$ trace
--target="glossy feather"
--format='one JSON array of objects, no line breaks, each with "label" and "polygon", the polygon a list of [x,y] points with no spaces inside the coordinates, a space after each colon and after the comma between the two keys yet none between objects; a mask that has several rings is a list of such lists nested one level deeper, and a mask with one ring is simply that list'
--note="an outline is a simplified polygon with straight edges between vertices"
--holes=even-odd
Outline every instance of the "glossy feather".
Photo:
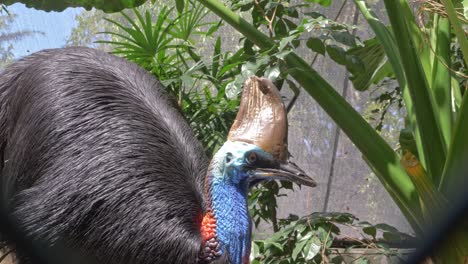
[{"label": "glossy feather", "polygon": [[[134,64],[103,52],[85,48],[65,48],[39,52],[13,63],[0,75],[0,148],[3,158],[0,182],[2,201],[6,201],[10,212],[33,239],[43,239],[51,243],[64,243],[100,263],[185,263],[196,263],[201,243],[200,224],[204,210],[203,181],[208,164],[208,159],[174,102],[155,78]],[[217,263],[226,263],[225,257]],[[27,258],[22,258],[23,263],[28,263]]]}]

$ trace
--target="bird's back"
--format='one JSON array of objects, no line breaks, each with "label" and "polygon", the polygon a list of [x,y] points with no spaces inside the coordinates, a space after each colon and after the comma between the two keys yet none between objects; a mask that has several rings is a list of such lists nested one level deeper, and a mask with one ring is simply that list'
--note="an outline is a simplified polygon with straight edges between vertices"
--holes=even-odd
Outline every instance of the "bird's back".
[{"label": "bird's back", "polygon": [[3,159],[1,174],[1,194],[12,214],[29,236],[53,243],[59,241],[103,263],[190,263],[196,260],[201,241],[199,226],[204,208],[202,191],[203,179],[207,166],[207,160],[202,148],[177,108],[158,81],[139,67],[120,58],[87,48],[65,48],[39,52],[12,64],[0,75],[0,149]]}]

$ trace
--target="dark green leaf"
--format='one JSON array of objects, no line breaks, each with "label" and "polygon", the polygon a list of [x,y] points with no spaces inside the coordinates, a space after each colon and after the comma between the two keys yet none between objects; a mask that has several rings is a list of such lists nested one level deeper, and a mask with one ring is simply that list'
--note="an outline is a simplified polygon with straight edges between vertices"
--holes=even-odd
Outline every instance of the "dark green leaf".
[{"label": "dark green leaf", "polygon": [[331,260],[331,263],[334,264],[340,264],[344,263],[344,260],[342,256],[335,256],[337,257],[333,257]]},{"label": "dark green leaf", "polygon": [[399,241],[401,240],[401,236],[396,233],[392,232],[383,232],[382,237],[383,235],[383,238],[387,241]]},{"label": "dark green leaf", "polygon": [[314,236],[307,242],[305,249],[304,247],[305,259],[307,261],[312,260],[320,251],[321,247],[321,243],[318,237]]},{"label": "dark green leaf", "polygon": [[255,53],[253,49],[253,45],[254,45],[250,40],[246,39],[244,42],[244,44],[243,48],[245,53],[249,55],[255,55]]},{"label": "dark green leaf", "polygon": [[180,14],[183,12],[185,3],[185,0],[175,0],[177,12]]},{"label": "dark green leaf", "polygon": [[323,14],[316,12],[305,12],[304,15],[309,16],[316,19],[319,18],[326,18]]},{"label": "dark green leaf", "polygon": [[326,50],[325,47],[324,43],[320,39],[316,38],[309,38],[306,43],[307,47],[313,50],[313,51],[321,54],[324,55]]},{"label": "dark green leaf", "polygon": [[353,85],[356,90],[363,91],[368,89],[372,83],[378,82],[392,73],[391,68],[386,66],[385,71],[380,71],[384,65],[388,65],[384,62],[386,61],[385,53],[382,45],[375,38],[364,42],[364,46],[353,48],[347,51],[348,57],[347,69],[349,70],[352,75],[350,79],[353,83]]},{"label": "dark green leaf", "polygon": [[291,256],[294,261],[296,260],[299,253],[301,253],[306,244],[307,244],[308,240],[304,240],[297,243],[296,243]]},{"label": "dark green leaf", "polygon": [[278,49],[281,51],[287,46],[295,39],[298,37],[296,36],[292,35],[294,36],[289,36],[281,39],[279,45]]},{"label": "dark green leaf", "polygon": [[384,223],[379,223],[381,224],[376,224],[375,227],[381,230],[390,232],[395,233],[399,233],[399,231],[394,227]]},{"label": "dark green leaf", "polygon": [[328,45],[326,48],[327,53],[330,57],[332,59],[337,63],[342,65],[346,65],[347,62],[346,57],[346,51],[342,48],[338,46],[334,45]]},{"label": "dark green leaf", "polygon": [[354,263],[359,264],[368,264],[370,263],[368,259],[364,257],[361,257],[357,259]]},{"label": "dark green leaf", "polygon": [[368,227],[364,227],[363,230],[364,233],[369,235],[372,236],[373,239],[375,239],[377,231],[377,230],[374,226],[370,226]]},{"label": "dark green leaf", "polygon": [[277,37],[281,37],[289,35],[288,34],[289,30],[285,22],[281,19],[282,20],[277,20],[277,21],[274,26],[274,30]]},{"label": "dark green leaf", "polygon": [[327,7],[331,5],[332,1],[333,0],[306,0],[306,2],[315,3],[317,3],[323,6]]},{"label": "dark green leaf", "polygon": [[332,31],[331,34],[334,40],[347,46],[351,47],[355,47],[356,45],[356,37],[350,33],[346,31]]}]

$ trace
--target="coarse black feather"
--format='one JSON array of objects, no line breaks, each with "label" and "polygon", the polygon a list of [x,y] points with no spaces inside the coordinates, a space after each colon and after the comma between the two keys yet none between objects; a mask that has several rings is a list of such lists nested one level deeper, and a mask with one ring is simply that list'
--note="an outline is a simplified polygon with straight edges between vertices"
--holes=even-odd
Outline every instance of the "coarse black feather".
[{"label": "coarse black feather", "polygon": [[196,263],[201,244],[200,223],[204,211],[203,182],[208,162],[203,150],[174,102],[155,78],[133,63],[97,50],[76,47],[41,51],[13,63],[0,76],[0,153],[3,158],[0,183],[2,198],[14,218],[32,239],[46,241],[51,244],[62,243],[101,263]]}]

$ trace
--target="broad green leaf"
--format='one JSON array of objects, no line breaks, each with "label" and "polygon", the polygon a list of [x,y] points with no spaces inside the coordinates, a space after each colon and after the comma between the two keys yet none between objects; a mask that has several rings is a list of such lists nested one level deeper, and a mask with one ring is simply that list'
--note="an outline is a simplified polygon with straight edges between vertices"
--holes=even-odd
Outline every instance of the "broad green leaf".
[{"label": "broad green leaf", "polygon": [[269,67],[265,70],[265,77],[273,82],[275,82],[277,78],[278,78],[280,74],[280,70],[278,66],[276,64],[275,66]]},{"label": "broad green leaf", "polygon": [[271,241],[267,241],[265,244],[265,247],[273,246],[279,250],[281,251],[283,250],[283,246],[280,243]]},{"label": "broad green leaf", "polygon": [[254,258],[259,255],[260,249],[257,243],[253,242],[252,243],[251,259],[252,262],[253,258]]},{"label": "broad green leaf", "polygon": [[180,14],[184,11],[185,1],[186,0],[175,0],[177,12]]},{"label": "broad green leaf", "polygon": [[296,36],[292,35],[294,36],[289,36],[281,39],[279,45],[278,49],[281,51],[287,46],[295,39],[298,37]]},{"label": "broad green leaf", "polygon": [[305,258],[303,258],[307,261],[311,260],[320,252],[321,246],[321,242],[319,238],[315,236],[313,236],[308,242],[305,248],[304,247]]},{"label": "broad green leaf", "polygon": [[237,97],[241,92],[242,90],[243,80],[242,76],[237,76],[233,81],[229,82],[226,86],[225,92],[228,99],[232,99],[237,98]]},{"label": "broad green leaf", "polygon": [[391,232],[383,232],[383,235],[382,233],[383,238],[387,241],[398,241],[400,240],[400,236],[398,234]]},{"label": "broad green leaf", "polygon": [[450,56],[450,47],[451,43],[450,39],[451,33],[449,20],[438,15],[434,15],[433,21],[434,25],[434,30],[432,33],[432,38],[434,42],[436,56],[434,56],[432,67],[432,79],[430,80],[431,84],[433,101],[437,110],[435,114],[440,127],[443,139],[445,151],[447,151],[451,141],[453,124],[452,113],[452,98],[451,94],[452,90],[451,85],[451,72],[447,65],[451,65]]},{"label": "broad green leaf", "polygon": [[335,41],[336,41],[350,47],[355,47],[357,43],[356,42],[356,37],[352,34],[350,32],[344,31],[333,31],[332,30],[331,35]]},{"label": "broad green leaf", "polygon": [[368,264],[370,263],[368,259],[364,257],[361,257],[359,258],[353,263],[358,264]]},{"label": "broad green leaf", "polygon": [[331,261],[332,264],[340,264],[345,263],[343,257],[341,256],[336,256],[332,258]]},{"label": "broad green leaf", "polygon": [[364,233],[370,235],[374,240],[376,237],[377,229],[373,226],[368,226],[370,227],[364,227],[363,230]]},{"label": "broad green leaf", "polygon": [[451,193],[454,189],[460,188],[460,186],[466,186],[467,180],[466,173],[462,173],[468,171],[468,162],[467,164],[468,153],[468,91],[465,91],[459,111],[459,113],[455,125],[453,137],[449,148],[447,162],[444,171],[441,189],[443,193],[449,195],[450,198],[457,197],[457,194]]},{"label": "broad green leaf", "polygon": [[[349,55],[354,56],[357,60],[358,67],[353,67],[353,61],[348,60],[347,70],[348,69],[352,75],[350,79],[352,82],[355,89],[361,91],[366,90],[375,82],[381,81],[374,77],[379,73],[383,73],[378,71],[385,65],[386,59],[384,50],[382,46],[376,38],[369,40],[364,42],[364,46],[352,48],[345,52]],[[382,74],[379,78],[387,77]]]},{"label": "broad green leaf", "polygon": [[306,43],[307,47],[314,51],[315,52],[319,53],[323,55],[325,54],[326,49],[324,44],[323,41],[318,38],[309,38]]},{"label": "broad green leaf", "polygon": [[334,45],[327,45],[326,48],[327,53],[330,57],[332,59],[339,64],[344,65],[346,65],[347,62],[346,57],[346,51],[342,48],[338,46]]},{"label": "broad green leaf", "polygon": [[319,4],[326,7],[330,6],[332,2],[332,0],[306,0],[306,2],[315,3]]},{"label": "broad green leaf", "polygon": [[291,256],[294,261],[298,258],[297,257],[302,251],[306,244],[307,244],[308,240],[302,240],[304,241],[300,241],[295,244],[293,251]]}]

